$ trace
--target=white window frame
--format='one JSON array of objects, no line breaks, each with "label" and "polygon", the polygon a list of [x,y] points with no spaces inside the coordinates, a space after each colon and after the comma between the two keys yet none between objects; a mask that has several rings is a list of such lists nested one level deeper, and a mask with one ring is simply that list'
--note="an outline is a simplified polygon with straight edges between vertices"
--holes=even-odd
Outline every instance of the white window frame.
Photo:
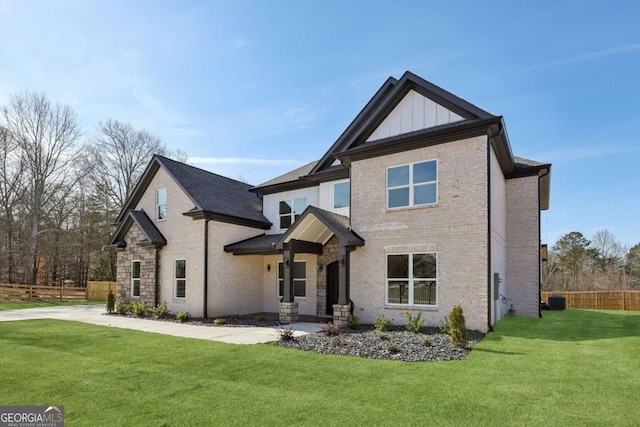
[{"label": "white window frame", "polygon": [[[437,159],[424,160],[424,161],[402,164],[391,166],[386,168],[385,180],[386,192],[386,210],[394,210],[410,208],[414,207],[433,206],[438,204],[439,196],[439,186],[438,182],[439,172],[439,163]],[[416,183],[413,182],[413,171],[416,164],[429,163],[431,162],[435,162],[436,172],[436,179],[432,181]],[[433,203],[415,204],[414,197],[415,188],[422,186],[431,185],[435,183],[435,200]],[[409,166],[409,183],[407,184],[390,187],[388,184],[389,182],[389,170],[405,166]],[[401,189],[408,188],[409,190],[409,201],[408,205],[393,207],[389,206],[390,199],[389,195],[391,190]]]},{"label": "white window frame", "polygon": [[[333,183],[333,190],[332,188],[333,193],[332,208],[333,210],[337,210],[350,209],[351,201],[351,191],[350,180],[345,180]],[[337,185],[343,185],[345,184],[349,185],[348,204],[347,206],[337,207],[335,206],[336,202],[336,192],[335,190]]]},{"label": "white window frame", "polygon": [[[187,272],[187,267],[186,258],[180,258],[174,260],[174,299],[182,300],[186,299]],[[182,261],[185,263],[184,272],[184,277],[177,277],[177,262]],[[184,296],[178,296],[178,281],[180,280],[184,281]]]},{"label": "white window frame", "polygon": [[[167,202],[168,194],[167,189],[165,186],[164,188],[160,188],[156,190],[156,220],[158,221],[162,221],[166,220],[168,215]],[[164,203],[160,203],[160,192],[164,190],[164,194],[165,198]],[[164,207],[164,217],[161,217],[161,207]]]},{"label": "white window frame", "polygon": [[[396,307],[409,307],[432,308],[437,308],[439,299],[439,259],[437,252],[399,252],[397,253],[389,253],[385,254],[385,305]],[[436,279],[413,278],[413,255],[434,255],[436,262]],[[435,304],[418,304],[414,303],[414,281],[430,281],[435,283]],[[408,278],[388,278],[388,263],[389,257],[395,255],[408,255]],[[389,302],[389,281],[407,280],[409,294],[407,303],[393,303]]]},{"label": "white window frame", "polygon": [[[140,297],[141,285],[141,279],[142,271],[141,269],[142,265],[140,260],[132,260],[131,263],[130,280],[131,278],[131,297],[134,298],[138,298]],[[138,263],[139,265],[138,272],[139,270],[139,277],[137,277],[137,278],[133,276],[134,272],[134,266],[133,268],[134,263]],[[138,295],[135,295],[134,290],[135,288],[134,283],[137,279],[138,283]]]},{"label": "white window frame", "polygon": [[[304,200],[304,206],[303,212],[308,206],[307,196],[302,197],[297,197],[279,200],[277,207],[278,211],[278,230],[286,230],[294,224],[296,220],[296,216],[300,216],[301,212],[296,212],[294,206],[295,200]],[[291,212],[286,214],[280,214],[280,203],[285,202],[290,204],[291,208]],[[291,222],[289,226],[285,228],[281,227],[281,218],[285,217],[289,215]]]},{"label": "white window frame", "polygon": [[[301,263],[306,264],[304,269],[305,273],[305,279],[296,279],[294,276],[294,298],[302,300],[306,298],[307,290],[307,268],[306,261],[294,261],[294,269],[296,264]],[[281,280],[279,277],[280,266],[283,264],[280,260],[277,264],[276,277],[277,284],[276,289],[276,293],[278,298],[284,297],[280,293],[280,285],[281,281],[284,282],[284,276]],[[299,281],[305,281],[305,296],[295,296],[295,281],[301,282]]]}]

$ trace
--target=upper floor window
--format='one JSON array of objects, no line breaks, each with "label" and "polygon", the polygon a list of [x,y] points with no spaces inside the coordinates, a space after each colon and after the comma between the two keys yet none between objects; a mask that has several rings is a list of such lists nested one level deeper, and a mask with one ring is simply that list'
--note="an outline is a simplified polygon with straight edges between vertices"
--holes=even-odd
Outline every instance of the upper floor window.
[{"label": "upper floor window", "polygon": [[334,206],[333,204],[334,209],[343,208],[350,208],[350,182],[343,182],[334,184]]},{"label": "upper floor window", "polygon": [[156,191],[156,220],[162,220],[166,219],[167,215],[167,188],[161,188]]},{"label": "upper floor window", "polygon": [[280,229],[286,229],[294,223],[307,206],[307,198],[297,198],[288,200],[280,201],[279,205]]},{"label": "upper floor window", "polygon": [[429,205],[437,203],[437,160],[430,161],[394,167],[387,169],[387,208],[396,208]]}]

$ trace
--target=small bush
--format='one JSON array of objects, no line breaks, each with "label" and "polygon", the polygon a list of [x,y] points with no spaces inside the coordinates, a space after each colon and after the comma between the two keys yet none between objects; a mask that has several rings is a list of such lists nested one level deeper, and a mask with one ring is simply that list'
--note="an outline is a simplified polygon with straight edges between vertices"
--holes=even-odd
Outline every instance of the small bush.
[{"label": "small bush", "polygon": [[347,319],[347,320],[346,324],[348,329],[358,329],[359,325],[359,316],[355,315],[356,314],[351,314]]},{"label": "small bush", "polygon": [[224,325],[226,322],[227,321],[223,318],[218,318],[214,319],[213,323],[217,325]]},{"label": "small bush", "polygon": [[234,313],[229,316],[229,317],[236,320],[240,319],[240,314],[238,313]]},{"label": "small bush", "polygon": [[149,310],[156,318],[161,319],[165,318],[170,312],[170,311],[167,304],[163,303],[164,304],[159,304],[158,306],[150,308]]},{"label": "small bush", "polygon": [[322,327],[322,331],[326,336],[330,337],[335,336],[339,336],[341,332],[341,327],[338,325],[331,323],[333,322],[328,322],[328,324]]},{"label": "small bush", "polygon": [[438,327],[439,331],[443,334],[449,334],[449,320],[445,315],[444,319]]},{"label": "small bush", "polygon": [[122,315],[126,314],[131,312],[131,308],[130,304],[122,303],[118,303],[117,306],[117,312]]},{"label": "small bush", "polygon": [[257,315],[255,318],[255,319],[257,322],[261,322],[266,321],[266,317],[263,315]]},{"label": "small bush", "polygon": [[185,311],[181,311],[177,313],[176,318],[178,320],[182,322],[186,322],[190,320],[190,313]]},{"label": "small bush", "polygon": [[377,331],[382,332],[390,330],[393,322],[394,321],[384,315],[380,318],[376,317],[374,324],[374,327]]},{"label": "small bush", "polygon": [[115,310],[115,296],[110,288],[106,301],[106,309],[107,313],[112,314]]},{"label": "small bush", "polygon": [[391,353],[395,354],[399,352],[400,351],[396,344],[391,343],[387,345],[387,350]]},{"label": "small bush", "polygon": [[467,331],[466,327],[465,320],[461,306],[456,305],[450,314],[449,325],[449,335],[450,335],[452,344],[458,347],[465,347],[467,343]]},{"label": "small bush", "polygon": [[422,343],[424,347],[430,347],[431,345],[431,340],[427,337],[425,337]]},{"label": "small bush", "polygon": [[424,319],[421,318],[421,313],[419,312],[414,318],[409,311],[406,314],[407,318],[407,322],[405,326],[407,331],[416,333],[420,332],[421,329],[424,322]]},{"label": "small bush", "polygon": [[279,330],[278,329],[279,339],[281,341],[292,341],[295,339],[294,334],[294,329],[292,328],[283,328]]},{"label": "small bush", "polygon": [[131,310],[136,316],[141,317],[145,317],[148,311],[148,309],[145,303],[141,301],[139,301],[131,304]]}]

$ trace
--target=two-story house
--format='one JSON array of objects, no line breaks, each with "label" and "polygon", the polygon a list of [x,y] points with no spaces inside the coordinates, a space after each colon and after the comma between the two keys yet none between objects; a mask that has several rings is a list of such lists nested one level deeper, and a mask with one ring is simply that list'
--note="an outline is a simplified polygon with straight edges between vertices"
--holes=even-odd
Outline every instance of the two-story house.
[{"label": "two-story house", "polygon": [[463,306],[468,327],[486,331],[512,308],[519,315],[539,316],[540,288],[540,211],[548,209],[551,165],[513,156],[503,118],[489,113],[407,71],[399,80],[389,78],[321,159],[255,187],[155,155],[116,221],[118,226],[110,245],[118,249],[118,299],[122,301],[141,300],[153,305],[166,301],[173,312],[186,311],[201,317],[268,312],[279,313],[281,321],[294,322],[301,314],[344,322],[351,312],[359,316],[361,322],[370,323],[383,314],[402,324],[406,312],[422,313],[427,325],[438,325],[456,304]]}]

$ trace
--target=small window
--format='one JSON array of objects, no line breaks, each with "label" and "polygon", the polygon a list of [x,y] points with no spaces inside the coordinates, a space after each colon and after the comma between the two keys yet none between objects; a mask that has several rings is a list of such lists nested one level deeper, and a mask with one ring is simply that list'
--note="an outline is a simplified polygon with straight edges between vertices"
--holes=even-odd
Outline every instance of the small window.
[{"label": "small window", "polygon": [[175,297],[181,299],[186,297],[186,260],[175,260]]},{"label": "small window", "polygon": [[298,198],[295,199],[280,201],[279,205],[280,227],[281,230],[289,228],[298,218],[307,206],[306,198]]},{"label": "small window", "polygon": [[334,209],[343,208],[350,208],[350,182],[343,182],[334,184]]},{"label": "small window", "polygon": [[140,297],[140,289],[141,267],[141,261],[132,261],[131,268],[131,293],[132,297]]},{"label": "small window", "polygon": [[167,218],[167,192],[166,188],[162,188],[157,190],[156,195],[156,201],[157,207],[156,211],[157,215],[157,220],[163,220]]},{"label": "small window", "polygon": [[387,256],[387,303],[396,305],[416,305],[435,306],[437,302],[437,258],[435,253],[424,253],[420,254],[396,254]]},{"label": "small window", "polygon": [[[294,263],[293,275],[294,277],[294,297],[306,297],[306,261],[298,261]],[[284,265],[281,261],[278,264],[278,296],[281,297],[284,295]]]},{"label": "small window", "polygon": [[388,191],[387,204],[387,208],[397,208],[429,205],[437,203],[437,160],[424,162],[389,168],[387,170],[387,193]]}]

